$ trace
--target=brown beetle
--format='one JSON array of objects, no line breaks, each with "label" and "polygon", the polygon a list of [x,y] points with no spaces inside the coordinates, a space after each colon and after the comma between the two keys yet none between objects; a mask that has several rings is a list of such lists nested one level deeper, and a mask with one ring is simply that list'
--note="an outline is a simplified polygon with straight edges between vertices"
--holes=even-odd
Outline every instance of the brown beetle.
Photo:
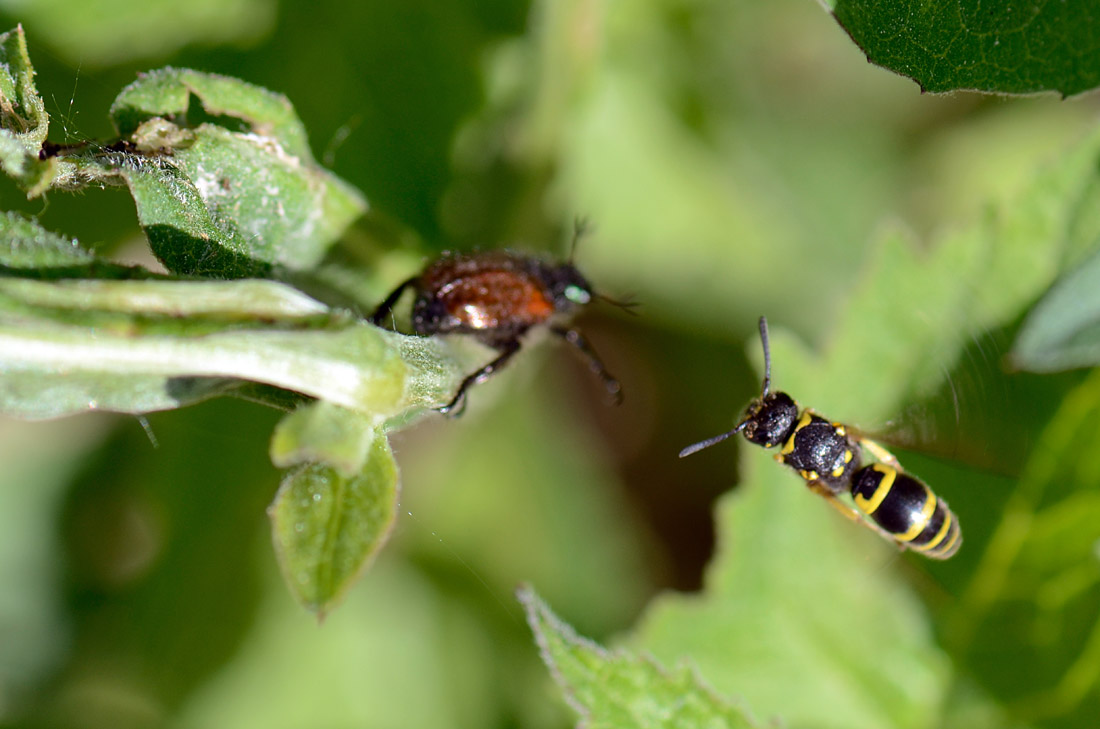
[{"label": "brown beetle", "polygon": [[443,413],[451,412],[463,401],[468,387],[485,380],[504,366],[521,347],[522,338],[532,327],[545,326],[580,351],[617,404],[621,399],[621,384],[608,372],[581,332],[563,323],[567,317],[596,296],[590,284],[572,263],[553,263],[532,255],[505,251],[489,251],[469,254],[445,254],[427,267],[422,273],[403,282],[381,303],[369,319],[376,325],[382,325],[405,289],[412,287],[416,293],[412,311],[412,326],[416,334],[427,336],[437,334],[466,334],[497,350],[498,357],[465,378],[451,402],[437,409]]}]

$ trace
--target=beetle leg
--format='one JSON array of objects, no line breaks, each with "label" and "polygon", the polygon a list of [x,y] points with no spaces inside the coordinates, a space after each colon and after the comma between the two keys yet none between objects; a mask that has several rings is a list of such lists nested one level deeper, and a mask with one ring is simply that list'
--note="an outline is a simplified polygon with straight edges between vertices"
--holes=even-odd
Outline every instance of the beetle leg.
[{"label": "beetle leg", "polygon": [[591,372],[600,378],[616,406],[622,402],[622,390],[620,382],[610,374],[588,341],[577,329],[558,326],[550,326],[551,331],[562,338],[580,352],[587,362]]},{"label": "beetle leg", "polygon": [[896,536],[885,530],[864,516],[862,512],[840,500],[834,492],[818,481],[808,481],[807,485],[814,492],[821,496],[839,512],[851,520],[861,524],[870,529],[889,541],[897,545],[900,550],[904,551],[908,546],[897,540]]},{"label": "beetle leg", "polygon": [[[500,354],[486,365],[469,375],[463,380],[451,401],[447,404],[435,409],[440,413],[449,414],[453,417],[458,417],[464,411],[466,391],[473,385],[482,382],[491,375],[501,369],[520,348],[520,342],[517,338],[500,344],[498,348]],[[459,404],[463,406],[456,412],[452,412]]]},{"label": "beetle leg", "polygon": [[394,306],[404,290],[416,282],[419,276],[415,276],[403,282],[390,293],[387,297],[375,310],[369,318],[370,322],[377,326],[382,326],[384,320],[391,312]]}]

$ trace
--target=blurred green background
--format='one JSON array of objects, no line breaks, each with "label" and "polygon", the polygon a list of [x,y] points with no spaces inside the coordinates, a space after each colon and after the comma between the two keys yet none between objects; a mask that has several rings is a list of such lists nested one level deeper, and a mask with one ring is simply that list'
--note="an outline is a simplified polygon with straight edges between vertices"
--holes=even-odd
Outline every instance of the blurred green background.
[{"label": "blurred green background", "polygon": [[[660,590],[698,591],[714,544],[713,501],[736,483],[738,449],[727,446],[681,462],[680,447],[726,428],[757,389],[755,321],[762,314],[813,349],[824,346],[883,226],[902,226],[924,247],[938,232],[978,220],[1095,124],[1098,100],[921,95],[912,82],[871,66],[819,5],[801,0],[753,3],[716,0],[304,2],[229,0],[188,4],[43,0],[0,3],[0,26],[24,25],[56,141],[112,137],[106,109],[139,71],[171,64],[231,75],[288,95],[307,126],[317,158],[367,194],[373,210],[334,255],[362,272],[346,286],[375,301],[439,250],[508,247],[566,253],[573,218],[586,216],[595,226],[576,251],[578,265],[606,295],[640,301],[637,317],[593,305],[579,322],[627,394],[614,409],[580,362],[562,347],[532,347],[503,374],[473,391],[468,412],[458,421],[432,417],[393,438],[403,477],[401,511],[393,539],[345,602],[321,626],[288,595],[277,573],[264,510],[280,477],[266,457],[275,412],[229,400],[139,419],[96,415],[49,423],[0,422],[0,725],[88,727],[563,727],[572,723],[538,659],[512,590],[527,581],[578,631],[605,641],[624,633]],[[1000,330],[947,332],[971,342],[940,388],[887,422],[862,422],[858,409],[831,415],[893,430],[917,453],[910,462],[961,512],[973,556],[953,565],[901,569],[935,604],[956,596],[1045,423],[1080,376],[1005,375],[1001,364],[1014,323]],[[0,181],[0,205],[38,216],[44,226],[128,259],[142,256],[132,200],[121,188],[29,201],[7,179]],[[1013,692],[979,680],[962,682],[961,693]],[[899,557],[869,567],[894,571]]]}]

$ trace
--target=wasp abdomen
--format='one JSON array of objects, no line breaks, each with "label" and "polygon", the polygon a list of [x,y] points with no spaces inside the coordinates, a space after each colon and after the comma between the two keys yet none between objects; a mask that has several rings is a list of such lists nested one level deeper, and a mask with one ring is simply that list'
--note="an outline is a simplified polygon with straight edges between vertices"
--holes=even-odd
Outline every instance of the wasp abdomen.
[{"label": "wasp abdomen", "polygon": [[851,491],[855,505],[902,545],[935,559],[946,559],[955,554],[962,542],[958,520],[945,502],[937,497],[923,482],[886,464],[877,463],[858,470],[852,478]]}]

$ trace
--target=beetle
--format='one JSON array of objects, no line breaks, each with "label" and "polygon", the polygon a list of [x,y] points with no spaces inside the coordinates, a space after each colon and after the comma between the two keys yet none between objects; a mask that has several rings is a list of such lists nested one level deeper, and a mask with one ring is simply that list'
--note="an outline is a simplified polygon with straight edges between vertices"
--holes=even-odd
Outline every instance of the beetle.
[{"label": "beetle", "polygon": [[[765,373],[761,395],[750,402],[742,418],[732,430],[683,448],[679,457],[685,457],[740,433],[750,442],[768,449],[779,446],[775,459],[796,471],[811,490],[820,495],[843,514],[876,532],[902,549],[910,549],[932,559],[948,559],[956,553],[962,542],[958,520],[945,501],[941,499],[922,481],[904,471],[896,458],[879,444],[859,434],[851,427],[831,421],[809,409],[803,409],[785,392],[771,390],[771,361],[766,317],[760,317],[759,328],[764,353]],[[878,461],[866,465],[862,464],[863,451],[869,452]],[[851,496],[854,507],[839,498],[846,493]]]},{"label": "beetle", "polygon": [[412,329],[418,335],[453,334],[468,335],[497,351],[497,356],[479,369],[465,377],[451,401],[437,410],[442,413],[455,413],[471,386],[484,381],[504,367],[521,348],[524,336],[533,328],[545,327],[579,351],[586,360],[591,371],[599,378],[616,404],[622,400],[621,384],[607,370],[593,348],[581,332],[566,323],[570,316],[597,297],[623,307],[629,306],[596,294],[588,281],[571,262],[558,263],[531,254],[508,251],[486,251],[473,253],[446,253],[426,267],[423,272],[403,282],[391,292],[370,317],[372,324],[382,325],[405,290],[411,288],[415,291],[412,312]]}]

